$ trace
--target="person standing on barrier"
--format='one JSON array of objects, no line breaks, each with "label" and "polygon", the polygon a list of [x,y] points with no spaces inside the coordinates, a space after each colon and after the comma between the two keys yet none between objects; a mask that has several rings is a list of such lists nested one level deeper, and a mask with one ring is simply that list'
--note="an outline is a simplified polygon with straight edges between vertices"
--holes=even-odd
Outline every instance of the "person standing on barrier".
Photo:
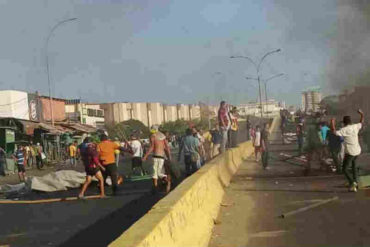
[{"label": "person standing on barrier", "polygon": [[[361,147],[359,141],[358,134],[362,127],[364,122],[364,114],[359,108],[358,112],[360,116],[360,122],[356,124],[352,124],[351,116],[344,116],[343,121],[344,127],[337,132],[335,126],[335,119],[331,119],[331,128],[336,135],[343,137],[344,141],[345,151],[345,155],[343,163],[343,171],[349,183],[349,191],[353,192],[357,192],[358,188],[358,176],[357,172],[356,161],[358,157],[361,153]],[[348,166],[352,165],[352,178],[348,171]]]},{"label": "person standing on barrier", "polygon": [[186,176],[189,176],[198,170],[198,168],[197,163],[200,157],[199,153],[200,151],[200,145],[199,141],[193,134],[193,130],[189,128],[189,129],[186,130],[186,136],[184,137],[179,149],[178,157],[178,161],[182,160],[181,159],[181,154],[183,150],[184,152],[184,160],[186,171]]},{"label": "person standing on barrier", "polygon": [[148,151],[144,156],[143,161],[146,161],[149,155],[153,153],[152,158],[153,156],[153,177],[152,175],[153,183],[153,193],[156,193],[158,188],[158,179],[164,179],[168,186],[169,181],[167,181],[167,177],[164,164],[166,157],[171,163],[171,151],[166,137],[163,133],[159,131],[159,126],[152,126],[151,129],[150,143],[150,147]]},{"label": "person standing on barrier", "polygon": [[211,158],[213,158],[220,153],[220,145],[222,141],[222,137],[220,132],[219,129],[218,125],[216,125],[216,126],[212,131],[211,129],[212,140],[213,148],[212,146]]},{"label": "person standing on barrier", "polygon": [[223,101],[220,103],[220,107],[218,113],[218,120],[221,133],[222,137],[222,140],[220,150],[221,153],[224,153],[226,149],[226,147],[228,140],[228,132],[230,128],[230,121],[229,121],[227,105],[225,101]]},{"label": "person standing on barrier", "polygon": [[297,140],[298,144],[298,152],[300,156],[302,155],[304,143],[304,132],[303,123],[298,123],[296,131]]},{"label": "person standing on barrier", "polygon": [[261,156],[263,168],[266,169],[267,169],[269,156],[269,124],[265,122],[264,127],[261,133],[261,144],[262,152]]},{"label": "person standing on barrier", "polygon": [[236,106],[235,108],[234,106],[230,114],[231,122],[231,148],[233,148],[237,147],[238,127],[239,129],[238,122],[238,114]]}]

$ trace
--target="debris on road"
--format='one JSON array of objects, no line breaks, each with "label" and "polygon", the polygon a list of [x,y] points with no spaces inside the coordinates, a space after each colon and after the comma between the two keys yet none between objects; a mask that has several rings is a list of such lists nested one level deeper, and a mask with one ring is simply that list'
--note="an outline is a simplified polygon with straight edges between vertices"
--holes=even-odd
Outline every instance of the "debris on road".
[{"label": "debris on road", "polygon": [[281,215],[278,217],[284,218],[294,215],[298,213],[303,212],[308,210],[322,205],[339,199],[337,196],[332,198],[331,198],[327,200],[322,200],[322,201],[315,204],[298,209]]}]

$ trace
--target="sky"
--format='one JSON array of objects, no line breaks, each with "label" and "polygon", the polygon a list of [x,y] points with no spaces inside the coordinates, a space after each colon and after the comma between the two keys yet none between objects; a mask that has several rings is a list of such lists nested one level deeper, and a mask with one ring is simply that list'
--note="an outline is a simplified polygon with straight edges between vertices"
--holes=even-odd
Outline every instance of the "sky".
[{"label": "sky", "polygon": [[[248,56],[257,62],[265,53],[278,49],[282,51],[266,58],[261,67],[260,76],[264,79],[280,73],[285,75],[268,82],[268,97],[284,101],[288,104],[299,105],[301,101],[301,91],[312,86],[322,86],[325,93],[330,93],[336,87],[329,87],[327,73],[331,59],[335,52],[333,41],[337,32],[338,4],[336,0],[189,0],[82,0],[78,1],[56,0],[0,0],[0,89],[12,89],[32,92],[37,91],[48,96],[48,85],[45,57],[49,55],[51,85],[53,97],[78,98],[91,102],[145,101],[169,103],[195,103],[199,101],[215,103],[223,99],[235,104],[256,100],[258,96],[258,84],[252,80],[246,80],[245,77],[256,77],[256,71],[251,63],[244,59],[230,59],[234,55]],[[48,48],[46,44],[47,35],[56,23],[69,18],[79,18],[58,27],[51,37]]]}]

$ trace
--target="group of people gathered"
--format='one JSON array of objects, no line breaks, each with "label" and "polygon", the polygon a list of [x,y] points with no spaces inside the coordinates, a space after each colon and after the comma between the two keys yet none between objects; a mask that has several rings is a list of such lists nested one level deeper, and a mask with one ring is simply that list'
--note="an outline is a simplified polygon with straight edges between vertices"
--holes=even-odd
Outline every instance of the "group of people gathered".
[{"label": "group of people gathered", "polygon": [[[353,123],[350,116],[344,116],[341,124],[337,125],[335,119],[331,119],[330,124],[324,121],[315,124],[307,125],[304,118],[300,116],[296,131],[299,155],[302,155],[305,151],[307,154],[307,165],[305,171],[306,176],[311,169],[311,166],[314,160],[319,160],[322,167],[327,168],[328,165],[325,161],[326,158],[331,157],[336,168],[336,172],[339,174],[344,174],[348,181],[349,191],[357,192],[358,188],[358,170],[356,161],[361,152],[361,148],[359,140],[359,133],[363,126],[364,122],[364,115],[362,111],[358,110],[360,117],[359,123]],[[351,166],[352,174],[347,170]],[[337,130],[338,126],[341,129]]]}]

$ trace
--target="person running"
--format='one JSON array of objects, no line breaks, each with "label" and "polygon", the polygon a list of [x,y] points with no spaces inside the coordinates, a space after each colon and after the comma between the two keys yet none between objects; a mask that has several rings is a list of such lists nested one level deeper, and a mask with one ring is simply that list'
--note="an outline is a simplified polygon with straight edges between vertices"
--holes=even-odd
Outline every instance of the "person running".
[{"label": "person running", "polygon": [[131,137],[131,141],[129,145],[130,145],[132,154],[132,169],[138,168],[141,170],[141,174],[143,177],[146,173],[143,167],[142,161],[143,153],[143,148],[142,144],[138,139],[136,135],[132,135]]},{"label": "person running", "polygon": [[77,143],[76,141],[70,145],[69,148],[70,163],[72,167],[73,166],[76,167],[76,161],[77,147]]},{"label": "person running", "polygon": [[152,175],[153,183],[153,193],[156,193],[158,189],[158,179],[164,179],[165,182],[167,182],[167,190],[171,185],[169,180],[167,180],[167,175],[165,169],[164,164],[166,157],[171,162],[171,153],[169,145],[166,139],[166,137],[163,133],[159,131],[159,126],[152,126],[151,129],[150,143],[150,147],[143,159],[143,162],[147,160],[149,155],[153,153],[152,158],[153,156],[153,177]]},{"label": "person running", "polygon": [[178,157],[178,161],[182,160],[181,159],[181,154],[183,150],[184,152],[184,160],[186,171],[186,176],[189,176],[198,170],[200,168],[196,165],[200,157],[199,152],[200,154],[200,144],[199,140],[195,137],[194,136],[194,130],[190,129],[186,129],[186,136],[184,137],[179,149]]},{"label": "person running", "polygon": [[18,170],[18,174],[20,182],[25,182],[26,175],[25,164],[25,155],[24,153],[25,151],[22,145],[19,145],[16,151],[13,156],[14,159],[17,165]]},{"label": "person running", "polygon": [[[335,125],[335,119],[331,119],[331,128],[334,134],[343,137],[344,141],[345,151],[345,155],[343,163],[343,172],[349,183],[349,191],[353,192],[357,192],[358,188],[358,176],[357,172],[356,161],[358,157],[361,153],[361,147],[359,141],[358,134],[362,127],[364,123],[364,114],[359,108],[358,112],[360,116],[360,122],[356,124],[352,124],[351,116],[344,116],[343,121],[344,127],[337,131]],[[352,178],[348,171],[348,166],[352,165]]]},{"label": "person running", "polygon": [[230,124],[228,113],[228,109],[227,105],[225,101],[223,101],[220,103],[220,107],[218,113],[218,119],[220,131],[221,131],[222,139],[220,150],[221,154],[225,152],[228,140],[228,131],[230,128]]},{"label": "person running", "polygon": [[256,127],[256,130],[254,134],[253,145],[255,149],[255,158],[256,162],[259,162],[259,154],[261,154],[261,149],[262,151],[261,146],[261,132],[260,127],[258,124]]},{"label": "person running", "polygon": [[101,136],[101,142],[97,145],[97,150],[99,154],[101,163],[105,169],[103,173],[104,182],[108,176],[110,176],[112,183],[112,195],[115,195],[117,190],[118,174],[117,167],[115,161],[115,150],[120,149],[120,145],[116,143],[109,140],[107,134],[106,136],[105,134]]},{"label": "person running", "polygon": [[99,153],[97,152],[97,148],[96,144],[90,142],[89,138],[85,138],[84,142],[81,145],[80,151],[81,157],[82,160],[85,168],[86,174],[86,180],[82,187],[81,191],[79,194],[78,198],[80,199],[84,199],[84,195],[86,191],[92,180],[92,177],[97,177],[95,178],[99,180],[100,196],[101,198],[105,197],[104,184],[104,179],[102,174],[100,170],[101,169],[104,171],[105,168],[101,166],[99,159]]},{"label": "person running", "polygon": [[266,169],[267,169],[269,156],[269,124],[265,122],[264,127],[261,133],[261,146],[262,152],[261,156],[263,168]]}]

